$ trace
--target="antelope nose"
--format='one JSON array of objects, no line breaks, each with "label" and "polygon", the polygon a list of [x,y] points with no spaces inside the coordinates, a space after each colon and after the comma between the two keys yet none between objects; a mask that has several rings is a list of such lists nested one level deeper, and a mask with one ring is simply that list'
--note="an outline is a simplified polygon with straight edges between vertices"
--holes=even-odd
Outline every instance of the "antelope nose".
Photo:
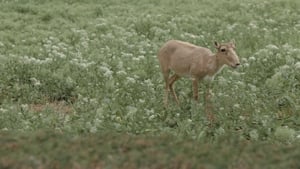
[{"label": "antelope nose", "polygon": [[232,65],[233,68],[237,68],[240,64],[241,63],[237,63]]}]

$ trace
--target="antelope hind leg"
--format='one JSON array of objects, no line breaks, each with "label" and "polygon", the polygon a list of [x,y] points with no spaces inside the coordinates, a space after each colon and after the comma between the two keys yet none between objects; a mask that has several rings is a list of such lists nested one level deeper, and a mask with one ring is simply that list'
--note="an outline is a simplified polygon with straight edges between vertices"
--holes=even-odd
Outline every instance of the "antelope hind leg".
[{"label": "antelope hind leg", "polygon": [[173,86],[174,82],[180,78],[181,77],[176,74],[172,75],[169,79],[169,89],[170,89],[173,96],[177,104],[178,105],[179,105],[179,101],[177,96],[173,88]]}]

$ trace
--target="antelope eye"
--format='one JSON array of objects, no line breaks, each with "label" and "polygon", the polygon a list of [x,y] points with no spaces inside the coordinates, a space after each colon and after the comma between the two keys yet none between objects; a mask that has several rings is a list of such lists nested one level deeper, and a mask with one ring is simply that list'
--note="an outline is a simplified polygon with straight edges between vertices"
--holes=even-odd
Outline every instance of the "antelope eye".
[{"label": "antelope eye", "polygon": [[225,52],[227,50],[225,49],[221,49],[221,52]]}]

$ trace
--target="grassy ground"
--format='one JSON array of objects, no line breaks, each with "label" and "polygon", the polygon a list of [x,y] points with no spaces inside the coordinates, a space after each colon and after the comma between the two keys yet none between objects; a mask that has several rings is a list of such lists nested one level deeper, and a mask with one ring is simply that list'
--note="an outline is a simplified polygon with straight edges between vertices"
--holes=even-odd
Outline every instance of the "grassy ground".
[{"label": "grassy ground", "polygon": [[152,136],[110,133],[86,134],[78,136],[70,135],[66,134],[41,131],[37,131],[28,138],[24,133],[20,134],[4,132],[1,133],[1,144],[2,150],[0,155],[2,155],[0,166],[2,168],[103,168],[187,168],[241,168],[245,169],[266,168],[298,168],[300,164],[299,160],[299,153],[295,150],[299,148],[299,144],[286,146],[279,144],[271,144],[263,142],[257,142],[241,141],[235,138],[223,137],[219,139],[213,144],[206,142],[199,142],[192,139],[181,139],[168,135]]},{"label": "grassy ground", "polygon": [[[55,0],[51,1],[31,0],[11,1],[1,0],[0,5],[0,143],[0,166],[8,168],[70,168],[164,168],[299,168],[297,160],[300,134],[300,54],[300,40],[299,4],[298,0],[246,1],[221,0],[216,2],[205,0],[167,0],[163,1],[147,0],[117,0],[105,1]],[[176,90],[182,105],[178,108],[172,100],[169,108],[165,109],[162,103],[164,84],[156,56],[159,47],[169,39],[179,39],[209,48],[214,51],[213,41],[225,42],[234,39],[237,44],[237,50],[242,66],[236,70],[226,68],[215,78],[212,88],[213,93],[212,100],[216,121],[211,125],[203,112],[203,97],[197,104],[191,100],[191,82],[187,79],[176,82]],[[204,95],[205,86],[199,88],[200,97]]]}]

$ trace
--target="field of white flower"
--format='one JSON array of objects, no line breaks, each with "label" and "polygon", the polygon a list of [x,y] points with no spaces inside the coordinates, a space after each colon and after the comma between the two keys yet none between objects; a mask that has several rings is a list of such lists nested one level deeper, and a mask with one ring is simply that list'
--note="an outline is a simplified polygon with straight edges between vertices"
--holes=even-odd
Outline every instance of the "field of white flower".
[{"label": "field of white flower", "polygon": [[[295,0],[249,1],[220,0],[216,2],[207,0],[163,0],[112,0],[108,1],[56,0],[51,1],[33,0],[0,0],[0,7],[0,131],[27,133],[42,130],[76,134],[117,132],[138,135],[148,135],[158,136],[162,134],[168,134],[180,139],[187,138],[202,142],[213,142],[227,136],[249,141],[288,144],[298,144],[300,140],[300,33],[300,1]],[[212,91],[213,110],[216,120],[214,124],[210,124],[204,113],[204,84],[199,91],[201,98],[198,104],[191,100],[192,86],[190,79],[182,79],[175,84],[181,104],[179,108],[172,99],[168,110],[163,107],[164,82],[160,70],[156,54],[161,45],[169,39],[177,39],[207,47],[214,51],[213,41],[225,42],[232,39],[236,40],[237,50],[242,65],[237,69],[226,68],[214,79]]]}]

